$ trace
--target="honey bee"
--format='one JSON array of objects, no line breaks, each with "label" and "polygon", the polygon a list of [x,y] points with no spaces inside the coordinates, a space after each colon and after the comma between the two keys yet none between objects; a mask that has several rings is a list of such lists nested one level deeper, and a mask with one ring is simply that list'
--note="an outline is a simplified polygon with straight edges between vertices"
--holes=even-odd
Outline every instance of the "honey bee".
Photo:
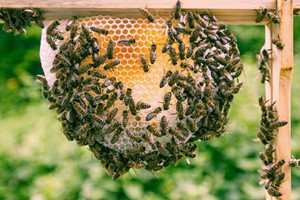
[{"label": "honey bee", "polygon": [[110,96],[108,99],[105,109],[108,109],[112,107],[117,99],[117,92],[115,92],[111,95]]},{"label": "honey bee", "polygon": [[171,44],[167,43],[163,46],[162,51],[162,53],[166,53],[169,49],[171,46]]},{"label": "honey bee", "polygon": [[124,100],[125,105],[128,106],[129,104],[129,102],[132,97],[132,89],[131,88],[127,88],[125,95]]},{"label": "honey bee", "polygon": [[282,159],[278,161],[270,167],[269,171],[273,173],[275,173],[285,164],[285,160],[283,159]]},{"label": "honey bee", "polygon": [[136,108],[137,110],[146,109],[150,108],[152,106],[150,104],[139,101],[137,104]]},{"label": "honey bee", "polygon": [[56,44],[52,37],[49,35],[47,35],[46,38],[46,40],[50,47],[54,50],[58,49],[57,48]]},{"label": "honey bee", "polygon": [[176,91],[175,94],[176,99],[180,102],[183,102],[186,98],[186,96],[180,91]]},{"label": "honey bee", "polygon": [[168,123],[166,117],[164,116],[163,115],[160,121],[161,133],[162,135],[166,135]]},{"label": "honey bee", "polygon": [[112,143],[110,144],[115,144],[119,139],[123,130],[121,127],[118,127],[114,132],[114,133],[110,141]]},{"label": "honey bee", "polygon": [[156,128],[151,125],[148,125],[147,128],[148,131],[152,134],[157,137],[161,137],[162,135],[155,129]]},{"label": "honey bee", "polygon": [[276,197],[279,197],[283,195],[283,194],[273,187],[271,187],[266,191],[270,194],[269,195]]},{"label": "honey bee", "polygon": [[261,131],[257,131],[257,135],[258,137],[264,145],[267,145],[269,142],[266,137]]},{"label": "honey bee", "polygon": [[184,111],[182,103],[179,101],[177,101],[176,106],[177,116],[179,120],[183,120],[184,118]]},{"label": "honey bee", "polygon": [[153,111],[148,114],[147,113],[146,120],[147,121],[149,121],[156,117],[157,117],[157,116],[162,110],[162,108],[160,107],[158,107],[153,110],[155,111]]},{"label": "honey bee", "polygon": [[152,43],[151,46],[151,47],[150,51],[151,49],[150,54],[150,63],[153,64],[155,63],[156,59],[156,51],[157,47],[156,44]]},{"label": "honey bee", "polygon": [[273,161],[273,152],[277,149],[274,148],[272,144],[267,144],[266,147],[265,154],[267,158],[268,163],[272,163]]},{"label": "honey bee", "polygon": [[284,46],[280,39],[279,40],[279,36],[278,35],[278,39],[272,39],[272,43],[276,46],[278,50],[283,50]]},{"label": "honey bee", "polygon": [[83,116],[87,116],[85,115],[87,114],[85,109],[77,102],[73,102],[72,105],[77,114],[81,119],[85,117]]},{"label": "honey bee", "polygon": [[187,127],[192,133],[196,131],[196,125],[195,124],[190,118],[186,118],[186,123]]},{"label": "honey bee", "polygon": [[91,118],[98,123],[99,126],[103,127],[105,125],[105,121],[98,115],[94,113],[94,114],[91,115]]},{"label": "honey bee", "polygon": [[114,44],[114,43],[111,39],[108,43],[106,54],[107,58],[109,59],[113,59]]},{"label": "honey bee", "polygon": [[122,126],[125,127],[127,126],[128,120],[128,111],[126,110],[124,110],[123,113]]},{"label": "honey bee", "polygon": [[196,27],[192,33],[189,39],[190,43],[195,43],[199,36],[201,29],[201,28],[199,25],[197,26]]},{"label": "honey bee", "polygon": [[80,74],[86,73],[89,69],[91,69],[92,66],[94,66],[90,63],[88,64],[86,64],[77,70],[77,73]]},{"label": "honey bee", "polygon": [[106,76],[103,72],[99,71],[88,71],[88,75],[96,77],[101,79],[105,79],[106,77]]},{"label": "honey bee", "polygon": [[139,8],[140,13],[145,17],[146,17],[149,22],[152,23],[154,22],[154,18],[153,15],[151,15],[149,11],[147,9]]},{"label": "honey bee", "polygon": [[109,112],[106,119],[106,123],[109,124],[110,124],[116,115],[118,111],[118,108],[114,108],[111,112]]},{"label": "honey bee", "polygon": [[137,41],[133,38],[126,40],[121,40],[117,42],[121,44],[123,45],[130,46],[130,45],[135,43]]},{"label": "honey bee", "polygon": [[271,163],[268,162],[268,159],[266,155],[264,154],[266,153],[260,152],[259,151],[259,156],[263,163],[267,166],[267,165]]},{"label": "honey bee", "polygon": [[170,103],[172,95],[172,93],[171,92],[167,92],[164,96],[163,103],[163,108],[164,110],[168,110],[169,108]]},{"label": "honey bee", "polygon": [[114,66],[115,67],[120,64],[120,60],[115,59],[113,60],[109,63],[105,65],[104,64],[104,68],[103,66],[104,70],[108,70],[106,71],[110,70],[114,70]]},{"label": "honey bee", "polygon": [[262,8],[259,10],[255,10],[256,12],[256,17],[255,22],[258,23],[262,21],[266,15],[267,13],[267,9],[266,8]]},{"label": "honey bee", "polygon": [[72,27],[76,22],[77,21],[77,17],[75,16],[71,17],[68,21],[67,19],[66,25],[66,29],[65,27],[66,31],[70,31]]},{"label": "honey bee", "polygon": [[168,81],[168,80],[172,74],[172,71],[168,70],[166,74],[161,80],[159,86],[161,88],[163,88],[166,84]]},{"label": "honey bee", "polygon": [[170,127],[169,130],[169,132],[172,136],[181,141],[185,141],[186,138],[181,135],[176,129]]},{"label": "honey bee", "polygon": [[137,112],[134,100],[131,98],[129,100],[129,109],[132,115],[136,115],[137,113]]},{"label": "honey bee", "polygon": [[126,132],[127,136],[133,140],[134,141],[138,143],[142,142],[142,138],[138,136],[137,136],[129,131],[130,130],[126,130]]},{"label": "honey bee", "polygon": [[88,42],[91,42],[92,40],[89,30],[83,25],[81,27],[82,32],[84,36]]},{"label": "honey bee", "polygon": [[[171,88],[179,79],[179,72],[177,69],[175,72],[170,75],[170,78],[168,82],[168,84]],[[169,77],[168,71],[166,77],[168,75]]]},{"label": "honey bee", "polygon": [[275,188],[279,188],[281,184],[285,177],[285,173],[283,172],[279,172],[281,173],[277,174],[277,177],[274,182],[273,185]]},{"label": "honey bee", "polygon": [[271,11],[267,12],[266,15],[274,24],[279,24],[280,22],[279,11],[275,10],[273,12]]},{"label": "honey bee", "polygon": [[173,65],[177,65],[178,60],[176,51],[174,51],[176,50],[172,47],[169,48],[169,53],[171,60],[171,61]]},{"label": "honey bee", "polygon": [[146,60],[145,56],[141,56],[140,59],[140,60],[143,70],[145,73],[149,71],[149,66]]},{"label": "honey bee", "polygon": [[186,58],[189,58],[193,55],[195,46],[192,42],[191,46],[188,47],[186,55]]},{"label": "honey bee", "polygon": [[180,60],[184,60],[185,58],[185,43],[181,42],[181,44],[180,42],[178,46],[179,52],[179,56]]},{"label": "honey bee", "polygon": [[181,10],[181,2],[182,1],[178,0],[177,1],[175,5],[174,13],[174,17],[177,21],[179,19]]},{"label": "honey bee", "polygon": [[108,35],[109,31],[106,29],[101,28],[93,26],[91,26],[90,29],[94,32],[98,33],[100,35],[106,35],[104,36]]},{"label": "honey bee", "polygon": [[58,25],[60,25],[59,21],[57,20],[53,21],[48,27],[46,32],[47,34],[48,35],[53,35],[53,31],[54,32]]},{"label": "honey bee", "polygon": [[297,159],[293,156],[291,156],[291,158],[289,162],[289,166],[292,167],[296,167],[300,165],[300,159]]},{"label": "honey bee", "polygon": [[78,32],[79,26],[75,23],[73,23],[70,30],[70,38],[73,42],[75,37],[77,34],[77,30]]},{"label": "honey bee", "polygon": [[192,13],[190,12],[188,12],[187,15],[187,21],[190,29],[194,29],[195,26],[194,21],[194,17]]}]

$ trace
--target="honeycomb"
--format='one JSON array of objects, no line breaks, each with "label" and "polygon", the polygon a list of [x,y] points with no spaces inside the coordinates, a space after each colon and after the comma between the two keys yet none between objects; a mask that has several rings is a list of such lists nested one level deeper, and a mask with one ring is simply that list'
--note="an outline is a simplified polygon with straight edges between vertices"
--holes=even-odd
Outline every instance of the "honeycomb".
[{"label": "honeycomb", "polygon": [[[58,119],[62,122],[63,132],[69,140],[76,140],[79,145],[87,145],[110,175],[116,178],[125,173],[131,168],[144,168],[151,171],[156,171],[175,163],[184,156],[195,158],[195,151],[197,147],[194,141],[210,140],[212,138],[221,136],[226,130],[228,119],[227,115],[234,94],[238,93],[242,84],[237,81],[243,67],[240,61],[235,38],[225,25],[219,23],[215,17],[207,13],[198,14],[189,12],[181,14],[180,19],[169,19],[156,16],[152,24],[146,19],[113,18],[109,16],[96,16],[77,19],[64,20],[45,23],[47,27],[43,32],[41,43],[41,59],[46,78],[39,77],[39,81],[43,83],[43,95],[50,101],[49,109],[58,111]],[[51,44],[46,42],[50,36]],[[71,30],[66,30],[68,26],[72,26]]]}]

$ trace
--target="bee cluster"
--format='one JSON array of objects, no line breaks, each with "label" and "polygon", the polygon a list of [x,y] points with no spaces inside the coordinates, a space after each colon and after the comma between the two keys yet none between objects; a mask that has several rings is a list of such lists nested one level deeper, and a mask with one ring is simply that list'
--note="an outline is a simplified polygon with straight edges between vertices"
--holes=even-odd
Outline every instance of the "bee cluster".
[{"label": "bee cluster", "polygon": [[259,99],[259,104],[262,112],[260,129],[257,131],[257,135],[260,140],[265,146],[265,151],[259,153],[259,156],[262,161],[264,165],[260,171],[260,175],[261,179],[260,184],[263,184],[268,193],[272,196],[277,197],[282,196],[282,193],[278,190],[280,190],[280,186],[283,181],[285,177],[285,173],[281,171],[282,166],[285,164],[285,160],[283,159],[275,161],[274,153],[276,149],[274,142],[278,128],[286,125],[288,121],[279,121],[277,112],[274,106],[275,102],[271,104],[266,104],[268,103],[264,98],[260,96]]},{"label": "bee cluster", "polygon": [[15,34],[24,34],[26,33],[25,26],[31,26],[34,21],[39,27],[44,28],[43,19],[42,13],[40,9],[32,8],[23,8],[19,9],[7,8],[2,8],[4,7],[0,8],[0,19],[4,21],[4,24],[2,29],[7,32],[12,32]]},{"label": "bee cluster", "polygon": [[[172,164],[176,164],[183,156],[194,158],[197,146],[194,141],[206,141],[224,134],[228,120],[228,112],[235,94],[239,92],[242,85],[238,80],[243,70],[243,65],[240,61],[239,53],[234,35],[210,13],[186,13],[181,10],[181,2],[177,1],[172,18],[166,19],[155,17],[146,9],[140,9],[141,14],[147,19],[123,19],[99,16],[81,19],[73,18],[67,21],[64,31],[59,29],[60,22],[56,21],[49,25],[46,32],[46,40],[50,46],[56,53],[50,72],[55,75],[55,80],[48,81],[42,76],[37,77],[42,84],[43,95],[50,102],[49,109],[58,112],[58,120],[62,121],[63,132],[69,140],[74,140],[80,145],[87,145],[101,164],[115,180],[133,168],[144,168],[150,171],[157,171]],[[63,36],[64,40],[60,41]]]},{"label": "bee cluster", "polygon": [[266,9],[266,8],[262,8],[258,10],[254,10],[256,11],[256,17],[255,22],[258,23],[262,21],[266,18],[270,21],[275,24],[279,24],[280,22],[279,12],[278,10],[274,10],[272,11]]}]

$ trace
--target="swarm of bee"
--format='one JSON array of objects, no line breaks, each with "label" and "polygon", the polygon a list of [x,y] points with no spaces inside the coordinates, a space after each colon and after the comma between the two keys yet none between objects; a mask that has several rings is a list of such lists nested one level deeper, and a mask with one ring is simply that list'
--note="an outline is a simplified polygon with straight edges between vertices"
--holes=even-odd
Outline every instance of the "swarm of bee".
[{"label": "swarm of bee", "polygon": [[275,161],[274,155],[273,155],[276,149],[274,142],[276,136],[276,132],[278,128],[286,125],[288,121],[279,121],[277,112],[274,106],[276,102],[269,104],[264,98],[260,96],[259,99],[259,104],[262,112],[260,129],[257,132],[257,136],[260,140],[265,146],[265,151],[259,153],[259,156],[262,161],[264,165],[260,171],[260,175],[261,179],[260,184],[264,185],[266,190],[271,196],[278,197],[282,196],[282,192],[280,192],[280,186],[283,181],[285,177],[285,173],[281,171],[282,166],[285,164],[285,160],[281,159],[282,160]]},{"label": "swarm of bee", "polygon": [[[55,80],[51,84],[42,74],[36,78],[42,83],[42,94],[50,102],[49,109],[57,111],[58,117],[62,124],[63,132],[69,140],[74,140],[80,145],[87,145],[101,164],[115,180],[133,168],[144,168],[150,171],[154,172],[176,163],[183,157],[195,158],[196,154],[196,141],[207,141],[215,137],[220,137],[225,133],[228,120],[228,114],[234,95],[238,93],[243,83],[237,81],[243,70],[243,65],[240,61],[239,52],[234,35],[210,13],[201,13],[183,12],[181,8],[181,2],[177,1],[173,14],[169,20],[155,17],[146,9],[140,9],[141,14],[147,19],[141,21],[146,24],[154,24],[158,29],[157,33],[166,33],[159,36],[159,42],[151,41],[148,46],[140,51],[136,48],[144,40],[138,35],[129,34],[119,40],[112,34],[113,30],[107,30],[104,26],[86,23],[74,17],[66,22],[65,30],[58,29],[60,22],[56,21],[49,25],[46,32],[46,39],[51,48],[57,52],[50,72],[55,74]],[[148,92],[138,91],[138,83],[130,85],[119,69],[127,70],[122,51],[140,52],[134,57],[128,57],[131,62],[140,65],[136,69],[136,74],[140,74],[141,79],[154,79],[158,77],[157,82],[146,82],[147,86],[156,91],[155,95],[144,98]],[[162,26],[158,26],[159,22],[166,22]],[[135,25],[131,19],[130,27]]]},{"label": "swarm of bee", "polygon": [[267,50],[263,48],[261,51],[261,53],[257,56],[258,60],[258,64],[257,66],[260,72],[260,79],[261,83],[265,84],[265,81],[270,82],[270,68],[269,63],[271,58],[270,54],[272,53],[271,50]]},{"label": "swarm of bee", "polygon": [[0,8],[0,19],[4,21],[4,24],[2,29],[7,32],[13,32],[15,35],[20,34],[24,34],[26,33],[25,26],[31,26],[32,22],[36,23],[39,27],[44,28],[42,12],[40,9],[34,8],[23,8],[19,9],[7,8],[2,8],[4,7]]},{"label": "swarm of bee", "polygon": [[275,24],[279,24],[280,22],[279,12],[278,10],[274,10],[272,11],[266,9],[266,8],[262,8],[258,10],[254,10],[256,11],[256,17],[255,22],[258,23],[262,21],[266,18],[270,21]]}]

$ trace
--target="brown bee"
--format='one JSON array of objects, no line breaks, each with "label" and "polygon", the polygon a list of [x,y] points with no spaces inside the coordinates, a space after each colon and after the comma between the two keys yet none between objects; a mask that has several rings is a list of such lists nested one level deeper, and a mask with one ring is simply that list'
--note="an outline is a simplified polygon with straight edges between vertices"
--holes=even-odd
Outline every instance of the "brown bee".
[{"label": "brown bee", "polygon": [[150,23],[153,23],[154,22],[154,18],[153,15],[151,15],[149,11],[147,9],[139,8],[140,13],[145,17],[147,18]]},{"label": "brown bee", "polygon": [[60,25],[59,21],[57,20],[55,20],[55,21],[51,23],[48,27],[46,33],[48,34],[46,35],[51,35],[52,36],[55,31],[55,29],[56,29],[58,25]]},{"label": "brown bee", "polygon": [[87,115],[85,114],[87,114],[85,109],[77,102],[73,102],[72,104],[74,109],[79,117],[81,118],[85,118],[83,117]]},{"label": "brown bee", "polygon": [[117,42],[121,44],[123,45],[130,46],[130,45],[135,43],[137,41],[133,38],[126,40],[121,40]]},{"label": "brown bee", "polygon": [[177,116],[179,120],[183,120],[184,118],[184,111],[182,103],[179,101],[177,101],[176,106]]},{"label": "brown bee", "polygon": [[181,44],[180,42],[178,46],[179,52],[179,56],[180,60],[184,60],[185,58],[185,43],[181,42]]},{"label": "brown bee", "polygon": [[52,37],[49,35],[47,35],[46,38],[46,40],[50,47],[54,50],[58,49],[57,48],[56,44],[53,38],[54,37]]},{"label": "brown bee", "polygon": [[149,66],[146,60],[145,56],[141,56],[140,59],[141,65],[143,69],[144,72],[148,72],[149,70]]},{"label": "brown bee", "polygon": [[113,60],[109,63],[108,62],[105,66],[104,64],[104,68],[103,66],[104,70],[114,70],[114,66],[115,67],[120,64],[120,60],[115,59]]},{"label": "brown bee", "polygon": [[77,21],[77,17],[75,16],[71,17],[68,21],[67,19],[66,25],[66,29],[65,27],[66,31],[70,31],[72,27],[76,22]]},{"label": "brown bee", "polygon": [[124,110],[123,113],[122,126],[125,127],[127,126],[128,120],[128,111],[126,110]]},{"label": "brown bee", "polygon": [[151,108],[150,107],[152,106],[150,104],[139,101],[136,106],[137,111],[138,110]]},{"label": "brown bee", "polygon": [[177,1],[175,5],[174,13],[174,17],[177,21],[179,19],[181,10],[181,2],[182,1],[178,0]]},{"label": "brown bee", "polygon": [[279,11],[275,10],[273,12],[271,11],[267,12],[266,15],[274,24],[279,24],[280,22]]},{"label": "brown bee", "polygon": [[120,126],[118,127],[117,128],[114,132],[112,137],[110,141],[112,145],[113,144],[116,143],[119,139],[123,130]]},{"label": "brown bee", "polygon": [[163,115],[160,121],[161,133],[162,135],[166,135],[168,123],[166,117],[164,116]]},{"label": "brown bee", "polygon": [[190,12],[188,12],[187,15],[187,21],[190,29],[194,29],[195,25],[194,22],[194,15]]},{"label": "brown bee", "polygon": [[276,189],[277,188],[271,187],[266,191],[270,194],[269,195],[276,197],[279,197],[283,195],[283,194]]},{"label": "brown bee", "polygon": [[167,92],[164,96],[163,103],[163,108],[164,110],[168,110],[169,108],[170,103],[172,95],[172,93],[171,92]]},{"label": "brown bee", "polygon": [[131,98],[129,100],[129,109],[132,115],[136,115],[137,113],[137,112],[134,100]]},{"label": "brown bee", "polygon": [[174,51],[176,50],[172,47],[169,48],[169,53],[171,60],[171,61],[173,65],[177,65],[178,60],[176,51]]},{"label": "brown bee", "polygon": [[156,117],[157,117],[157,116],[162,110],[162,108],[161,107],[157,107],[156,109],[155,107],[155,110],[151,112],[148,114],[147,113],[146,120],[147,121],[149,121]]},{"label": "brown bee", "polygon": [[127,136],[133,140],[134,141],[138,143],[142,142],[142,138],[138,136],[137,136],[129,131],[130,130],[126,130],[126,132]]},{"label": "brown bee", "polygon": [[278,50],[283,50],[284,46],[279,37],[278,35],[278,39],[272,39],[272,43],[276,46]]},{"label": "brown bee", "polygon": [[90,29],[95,32],[99,34],[99,35],[103,34],[101,35],[108,35],[109,31],[106,29],[101,28],[92,26],[91,25]]},{"label": "brown bee", "polygon": [[108,59],[113,59],[114,44],[115,43],[111,40],[110,40],[107,47],[106,55]]},{"label": "brown bee", "polygon": [[201,28],[199,25],[197,26],[196,27],[192,33],[189,39],[190,43],[192,43],[196,42],[197,38],[198,39],[201,29]]},{"label": "brown bee", "polygon": [[172,71],[168,70],[165,76],[161,79],[159,87],[162,88],[165,86],[168,81],[168,80],[172,74]]},{"label": "brown bee", "polygon": [[186,118],[186,123],[187,127],[192,133],[196,131],[196,129],[195,122],[190,119],[191,118]]},{"label": "brown bee", "polygon": [[156,50],[157,48],[156,44],[152,43],[151,45],[150,54],[150,63],[153,64],[155,63],[156,59]]},{"label": "brown bee", "polygon": [[155,129],[156,128],[151,125],[148,125],[147,128],[148,131],[152,134],[157,137],[161,137],[162,135]]},{"label": "brown bee", "polygon": [[262,21],[266,15],[267,13],[267,9],[266,8],[262,8],[259,10],[255,10],[256,12],[256,17],[255,22],[258,23]]},{"label": "brown bee", "polygon": [[292,167],[296,167],[300,165],[300,159],[297,159],[293,156],[291,156],[291,158],[289,162],[289,166]]},{"label": "brown bee", "polygon": [[118,111],[118,108],[114,108],[110,113],[109,112],[106,119],[106,123],[109,124],[110,124],[116,115]]}]

